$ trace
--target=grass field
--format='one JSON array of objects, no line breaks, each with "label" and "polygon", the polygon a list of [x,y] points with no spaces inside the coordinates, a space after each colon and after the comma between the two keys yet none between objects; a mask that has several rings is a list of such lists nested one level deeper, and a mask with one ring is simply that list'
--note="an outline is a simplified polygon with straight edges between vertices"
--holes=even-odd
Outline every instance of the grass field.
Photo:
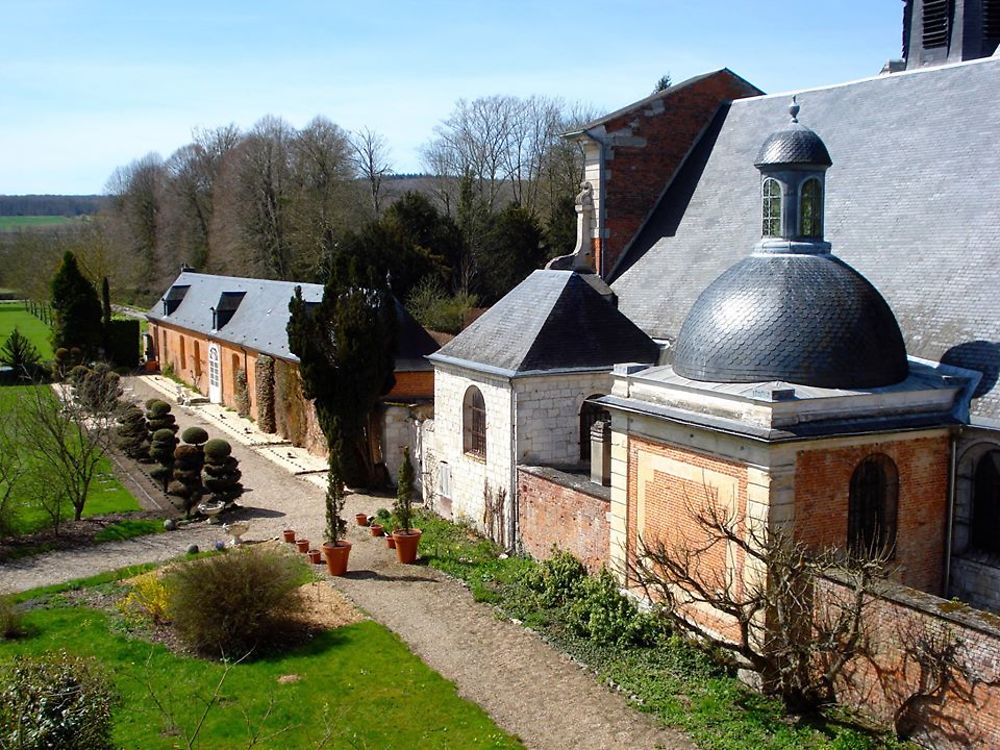
[{"label": "grass field", "polygon": [[[134,497],[118,480],[113,472],[110,460],[103,458],[99,466],[96,477],[89,493],[83,516],[88,517],[141,510],[140,506]],[[14,495],[15,514],[13,522],[14,532],[21,534],[30,533],[45,528],[49,523],[49,519],[44,510],[33,503],[33,499],[27,490],[21,490]],[[17,401],[25,396],[29,389],[36,388],[48,389],[48,386],[0,386],[0,416],[11,413]],[[68,517],[72,519],[72,508]]]},{"label": "grass field", "polygon": [[34,344],[43,360],[51,359],[53,355],[50,339],[50,330],[48,326],[30,313],[22,303],[0,303],[0,345],[6,340],[15,327]]},{"label": "grass field", "polygon": [[73,218],[62,216],[48,215],[50,216],[0,216],[0,232],[5,231],[11,231],[29,228],[40,228],[63,225],[73,222]]},{"label": "grass field", "polygon": [[[247,745],[245,715],[255,728],[274,701],[265,725],[265,735],[287,727],[267,747],[311,747],[324,734],[324,712],[334,730],[330,748],[507,748],[522,748],[520,743],[497,727],[479,707],[458,697],[455,686],[427,667],[393,634],[375,622],[367,621],[320,633],[305,645],[266,658],[234,665],[223,686],[220,703],[207,717],[198,746],[208,748],[243,748]],[[122,697],[114,713],[114,747],[156,750],[180,747],[179,740],[149,697],[150,689],[174,714],[175,723],[190,732],[224,671],[219,663],[175,655],[162,646],[124,632],[118,615],[76,605],[57,594],[46,603],[32,602],[24,616],[29,636],[0,644],[0,664],[17,654],[36,654],[57,648],[100,660]],[[114,591],[115,584],[100,585],[106,594]],[[31,594],[16,597],[22,602],[31,598]]]}]

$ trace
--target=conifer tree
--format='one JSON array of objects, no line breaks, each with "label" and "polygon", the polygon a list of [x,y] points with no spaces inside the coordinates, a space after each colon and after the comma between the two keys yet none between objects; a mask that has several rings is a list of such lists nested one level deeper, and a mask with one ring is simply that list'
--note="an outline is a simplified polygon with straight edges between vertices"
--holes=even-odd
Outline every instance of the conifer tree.
[{"label": "conifer tree", "polygon": [[51,281],[51,302],[54,314],[53,327],[53,349],[78,347],[87,357],[94,355],[101,343],[103,330],[101,305],[95,287],[82,273],[72,252],[67,252],[64,256],[62,263]]},{"label": "conifer tree", "polygon": [[325,286],[322,302],[308,306],[298,286],[289,306],[291,314],[287,330],[290,350],[298,356],[304,395],[313,401],[330,453],[339,452],[343,479],[349,486],[370,486],[375,479],[369,446],[368,419],[379,398],[392,388],[396,337],[396,319],[395,302],[385,282],[373,267],[359,273],[354,263],[335,264]]}]

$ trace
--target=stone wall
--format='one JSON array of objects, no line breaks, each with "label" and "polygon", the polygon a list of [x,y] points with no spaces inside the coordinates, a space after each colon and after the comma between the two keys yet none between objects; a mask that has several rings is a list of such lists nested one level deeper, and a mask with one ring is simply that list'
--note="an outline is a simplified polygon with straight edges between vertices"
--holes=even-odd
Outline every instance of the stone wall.
[{"label": "stone wall", "polygon": [[609,545],[609,521],[610,489],[593,483],[583,475],[566,473],[547,467],[519,466],[517,472],[519,527],[524,551],[537,559],[544,560],[551,556],[553,547],[570,552],[584,563],[591,573],[596,573],[607,564]]},{"label": "stone wall", "polygon": [[[512,424],[511,415],[512,393],[509,379],[437,364],[435,374],[435,415],[433,452],[435,456],[439,488],[444,483],[444,500],[450,505],[452,518],[474,522],[482,530],[484,514],[484,486],[488,483],[492,491],[503,490],[509,498],[512,490]],[[486,459],[465,453],[463,439],[463,405],[466,392],[470,386],[478,387],[483,396],[486,409]]]},{"label": "stone wall", "polygon": [[[519,378],[513,381],[516,404],[517,438],[517,462],[535,465],[559,466],[580,464],[580,411],[584,401],[590,396],[610,393],[611,381],[610,372],[595,372]],[[589,432],[585,439],[589,446]]]}]

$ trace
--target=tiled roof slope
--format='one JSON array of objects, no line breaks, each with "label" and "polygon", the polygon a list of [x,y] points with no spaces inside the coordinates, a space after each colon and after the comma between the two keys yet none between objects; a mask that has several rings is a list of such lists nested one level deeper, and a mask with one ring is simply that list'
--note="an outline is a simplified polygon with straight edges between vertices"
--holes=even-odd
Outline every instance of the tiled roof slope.
[{"label": "tiled roof slope", "polygon": [[[288,306],[296,286],[301,286],[303,297],[307,302],[320,302],[323,295],[323,285],[316,284],[211,275],[185,271],[180,274],[172,285],[147,313],[149,320],[160,321],[231,343],[294,362],[299,360],[288,348],[286,328],[289,318]],[[396,299],[398,329],[397,372],[431,369],[424,356],[437,350],[438,346],[430,336],[405,310]],[[217,307],[223,293],[246,292],[245,296],[230,320],[219,331],[213,331],[211,307]],[[176,287],[189,286],[178,307],[168,315],[163,315],[163,301]]]},{"label": "tiled roof slope", "polygon": [[599,279],[568,271],[540,270],[533,273],[431,358],[515,373],[611,367],[616,362],[654,363],[658,356],[658,346],[608,301],[598,289],[605,286]]},{"label": "tiled roof slope", "polygon": [[[984,371],[974,414],[1000,418],[1000,389],[995,389],[1000,363],[1000,59],[989,59],[871,79],[818,90],[798,92],[801,122],[815,131],[827,145],[834,164],[827,173],[826,236],[834,252],[865,275],[887,299],[901,326],[909,354]],[[723,109],[685,164],[623,262],[611,286],[619,296],[621,310],[654,338],[674,338],[697,296],[728,267],[747,255],[760,236],[759,175],[752,162],[761,144],[774,129],[786,121],[790,93],[739,100]]]}]

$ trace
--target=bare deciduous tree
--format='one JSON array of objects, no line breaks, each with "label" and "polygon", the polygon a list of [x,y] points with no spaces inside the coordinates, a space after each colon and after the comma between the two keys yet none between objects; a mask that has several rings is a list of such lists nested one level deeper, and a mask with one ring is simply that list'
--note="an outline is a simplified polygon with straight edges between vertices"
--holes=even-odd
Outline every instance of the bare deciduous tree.
[{"label": "bare deciduous tree", "polygon": [[[869,633],[865,616],[878,582],[886,576],[887,550],[866,556],[852,555],[841,549],[815,550],[790,538],[785,532],[748,525],[733,512],[725,511],[710,489],[705,490],[709,499],[700,507],[687,503],[693,531],[671,533],[668,538],[638,539],[636,554],[628,562],[628,575],[680,630],[722,649],[760,675],[766,690],[779,694],[790,711],[806,711],[834,700],[835,684],[849,662],[869,651]],[[731,624],[728,635],[704,623],[706,611],[719,622]]]},{"label": "bare deciduous tree", "polygon": [[356,173],[368,183],[368,191],[375,220],[381,218],[384,199],[383,183],[386,177],[392,174],[392,168],[389,159],[388,143],[383,136],[367,127],[353,133],[350,142],[353,153],[353,162]]}]

